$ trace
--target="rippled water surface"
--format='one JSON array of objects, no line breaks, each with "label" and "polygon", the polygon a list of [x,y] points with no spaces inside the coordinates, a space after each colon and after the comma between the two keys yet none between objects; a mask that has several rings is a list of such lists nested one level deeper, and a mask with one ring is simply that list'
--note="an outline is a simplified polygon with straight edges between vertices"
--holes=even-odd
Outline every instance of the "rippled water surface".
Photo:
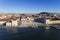
[{"label": "rippled water surface", "polygon": [[47,30],[46,28],[45,30],[45,27],[32,28],[31,27],[27,28],[7,28],[3,27],[5,28],[0,28],[0,40],[60,40],[60,30],[55,29],[51,27],[51,28]]}]

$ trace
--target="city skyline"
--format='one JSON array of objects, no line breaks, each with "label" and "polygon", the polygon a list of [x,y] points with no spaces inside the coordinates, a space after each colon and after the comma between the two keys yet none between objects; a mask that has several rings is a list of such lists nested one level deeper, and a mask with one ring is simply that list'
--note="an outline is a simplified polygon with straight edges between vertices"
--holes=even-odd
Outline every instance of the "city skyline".
[{"label": "city skyline", "polygon": [[60,2],[59,0],[0,0],[0,12],[3,13],[33,13],[46,12],[55,12],[60,13],[60,4],[59,6]]}]

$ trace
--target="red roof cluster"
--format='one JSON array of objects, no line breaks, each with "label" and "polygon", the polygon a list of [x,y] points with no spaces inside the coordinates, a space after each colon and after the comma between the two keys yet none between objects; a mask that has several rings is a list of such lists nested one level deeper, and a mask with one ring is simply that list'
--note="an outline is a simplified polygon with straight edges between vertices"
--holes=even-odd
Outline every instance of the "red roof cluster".
[{"label": "red roof cluster", "polygon": [[0,19],[0,21],[11,21],[11,19],[7,18],[3,18],[5,19]]}]

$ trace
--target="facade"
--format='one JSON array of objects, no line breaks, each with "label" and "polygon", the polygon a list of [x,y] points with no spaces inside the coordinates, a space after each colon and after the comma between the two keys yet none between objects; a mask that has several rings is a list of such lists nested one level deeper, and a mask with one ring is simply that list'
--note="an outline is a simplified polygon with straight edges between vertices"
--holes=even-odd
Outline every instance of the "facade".
[{"label": "facade", "polygon": [[28,19],[26,18],[21,18],[21,21],[26,21]]},{"label": "facade", "polygon": [[53,19],[55,18],[51,19],[46,19],[46,24],[60,24],[60,19],[55,19],[57,18]]},{"label": "facade", "polygon": [[12,26],[12,23],[11,22],[6,22],[6,26],[10,26],[8,27]]},{"label": "facade", "polygon": [[46,19],[46,24],[51,24],[50,21],[50,19]]},{"label": "facade", "polygon": [[32,17],[28,17],[26,18],[30,21],[34,21],[34,18]]},{"label": "facade", "polygon": [[16,19],[18,18],[10,20],[12,21],[12,26],[18,26],[19,22],[20,22],[20,18]]},{"label": "facade", "polygon": [[12,22],[12,26],[18,26],[18,22],[15,20],[16,21],[13,20]]},{"label": "facade", "polygon": [[10,19],[0,19],[0,25],[2,25],[8,21],[10,21]]}]

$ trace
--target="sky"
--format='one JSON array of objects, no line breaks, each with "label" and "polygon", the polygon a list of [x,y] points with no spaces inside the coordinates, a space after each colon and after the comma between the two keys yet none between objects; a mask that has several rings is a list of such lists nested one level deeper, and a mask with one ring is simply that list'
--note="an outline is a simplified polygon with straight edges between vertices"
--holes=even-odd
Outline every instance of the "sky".
[{"label": "sky", "polygon": [[0,12],[3,13],[34,13],[47,12],[55,12],[60,13],[60,0],[0,0]]}]

